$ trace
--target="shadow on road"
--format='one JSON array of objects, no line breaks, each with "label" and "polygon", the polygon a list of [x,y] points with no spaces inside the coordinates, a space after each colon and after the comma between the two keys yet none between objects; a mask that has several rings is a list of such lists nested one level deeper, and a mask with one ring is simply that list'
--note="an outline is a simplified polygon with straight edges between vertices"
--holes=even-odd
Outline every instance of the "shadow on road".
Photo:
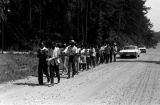
[{"label": "shadow on road", "polygon": [[147,63],[151,63],[160,64],[160,61],[152,61],[140,60],[135,60],[133,61],[129,60],[125,59],[127,60],[120,60],[116,62],[136,62]]},{"label": "shadow on road", "polygon": [[[46,85],[45,83],[42,85],[37,84],[39,83],[14,83],[14,85],[25,85],[34,87],[37,86],[49,86],[51,85],[47,83]],[[54,85],[58,84],[59,83],[54,83]]]},{"label": "shadow on road", "polygon": [[34,83],[14,83],[14,85],[22,85],[35,86],[41,86],[41,85]]},{"label": "shadow on road", "polygon": [[116,59],[137,59],[133,56],[129,57],[116,57]]}]

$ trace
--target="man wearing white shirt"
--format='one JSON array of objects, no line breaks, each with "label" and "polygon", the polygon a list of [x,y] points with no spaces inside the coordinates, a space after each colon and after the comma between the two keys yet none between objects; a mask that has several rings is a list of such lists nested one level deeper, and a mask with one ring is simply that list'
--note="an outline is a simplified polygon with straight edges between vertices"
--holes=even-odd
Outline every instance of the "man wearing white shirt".
[{"label": "man wearing white shirt", "polygon": [[66,52],[69,57],[68,66],[68,78],[70,78],[70,73],[72,67],[72,76],[73,78],[76,72],[75,69],[75,58],[77,50],[77,47],[75,45],[75,41],[73,40],[70,41],[70,47],[69,45]]},{"label": "man wearing white shirt", "polygon": [[51,52],[51,58],[48,59],[49,62],[50,72],[51,84],[54,84],[54,80],[55,74],[55,72],[58,79],[58,83],[60,83],[60,79],[59,68],[60,61],[59,57],[60,53],[60,49],[58,47],[57,48],[55,43],[52,43],[52,52],[51,50],[52,54]]}]

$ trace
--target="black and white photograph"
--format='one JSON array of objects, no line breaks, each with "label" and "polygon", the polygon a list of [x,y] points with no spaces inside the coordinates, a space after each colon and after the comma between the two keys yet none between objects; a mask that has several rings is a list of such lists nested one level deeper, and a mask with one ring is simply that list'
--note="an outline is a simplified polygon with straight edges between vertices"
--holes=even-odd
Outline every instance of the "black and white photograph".
[{"label": "black and white photograph", "polygon": [[0,105],[160,105],[160,13],[160,0],[0,0]]}]

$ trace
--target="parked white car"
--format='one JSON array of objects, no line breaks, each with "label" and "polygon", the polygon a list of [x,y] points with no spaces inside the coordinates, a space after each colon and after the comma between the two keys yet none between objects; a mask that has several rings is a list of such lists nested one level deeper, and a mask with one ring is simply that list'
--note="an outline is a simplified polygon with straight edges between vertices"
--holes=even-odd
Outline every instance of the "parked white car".
[{"label": "parked white car", "polygon": [[137,46],[131,45],[127,46],[126,46],[121,50],[119,51],[120,57],[135,57],[136,58],[140,56],[140,51]]}]

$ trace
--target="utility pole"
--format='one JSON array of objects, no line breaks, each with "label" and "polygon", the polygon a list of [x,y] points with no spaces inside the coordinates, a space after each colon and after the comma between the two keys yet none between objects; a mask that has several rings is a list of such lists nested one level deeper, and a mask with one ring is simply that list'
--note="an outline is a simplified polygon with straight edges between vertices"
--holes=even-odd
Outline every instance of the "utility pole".
[{"label": "utility pole", "polygon": [[33,1],[29,0],[29,25],[31,29],[32,27],[32,2]]}]

